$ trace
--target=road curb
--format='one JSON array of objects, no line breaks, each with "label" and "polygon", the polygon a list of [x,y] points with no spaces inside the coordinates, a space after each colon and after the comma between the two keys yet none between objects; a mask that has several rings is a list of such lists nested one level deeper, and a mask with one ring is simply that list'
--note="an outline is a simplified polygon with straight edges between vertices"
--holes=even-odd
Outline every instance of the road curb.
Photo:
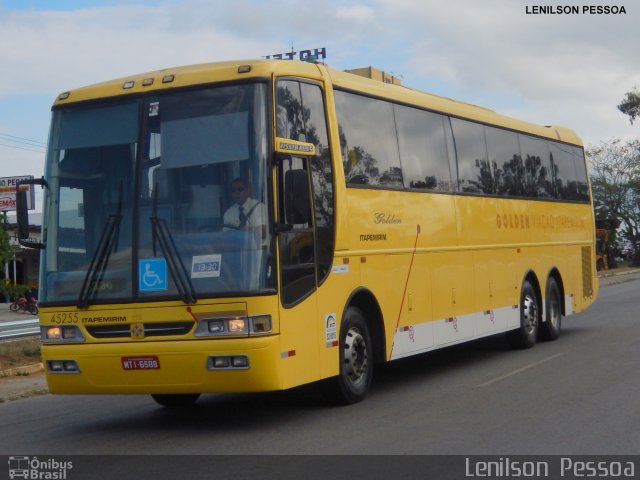
[{"label": "road curb", "polygon": [[628,270],[620,272],[614,272],[605,274],[601,274],[597,277],[601,279],[607,278],[628,275],[638,273],[640,272],[640,269],[635,269],[631,270]]}]

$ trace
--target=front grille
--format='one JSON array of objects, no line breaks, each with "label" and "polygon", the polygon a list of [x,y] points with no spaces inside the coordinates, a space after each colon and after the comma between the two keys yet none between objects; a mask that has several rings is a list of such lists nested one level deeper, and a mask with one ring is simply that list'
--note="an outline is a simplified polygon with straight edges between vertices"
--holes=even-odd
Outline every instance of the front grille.
[{"label": "front grille", "polygon": [[[182,321],[182,322],[148,323],[143,323],[144,337],[187,335],[193,328],[196,322],[190,321]],[[88,333],[95,338],[122,338],[131,337],[131,324],[124,324],[120,325],[86,326]]]}]

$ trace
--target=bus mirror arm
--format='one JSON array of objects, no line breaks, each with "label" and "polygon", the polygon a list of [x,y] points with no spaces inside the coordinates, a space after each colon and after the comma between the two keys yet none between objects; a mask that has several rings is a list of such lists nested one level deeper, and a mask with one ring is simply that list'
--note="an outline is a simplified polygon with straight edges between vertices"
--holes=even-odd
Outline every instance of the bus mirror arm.
[{"label": "bus mirror arm", "polygon": [[23,185],[40,185],[49,188],[49,186],[44,177],[37,179],[27,179],[21,180],[16,183],[16,216],[18,228],[18,240],[21,246],[32,249],[42,249],[46,246],[40,242],[29,241],[29,223],[28,210],[27,191],[20,188]]},{"label": "bus mirror arm", "polygon": [[19,186],[24,185],[39,185],[43,188],[45,187],[49,188],[48,182],[46,181],[44,177],[39,178],[29,179],[24,179],[17,182],[16,184],[16,188],[17,190]]}]

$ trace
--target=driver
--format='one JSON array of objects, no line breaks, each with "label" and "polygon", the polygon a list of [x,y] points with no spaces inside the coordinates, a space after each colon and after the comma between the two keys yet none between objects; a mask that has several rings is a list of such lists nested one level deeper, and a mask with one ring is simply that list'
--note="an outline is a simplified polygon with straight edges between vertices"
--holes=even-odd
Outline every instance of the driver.
[{"label": "driver", "polygon": [[225,230],[232,229],[239,229],[246,230],[258,227],[263,227],[266,225],[267,213],[265,205],[257,200],[250,197],[250,187],[248,182],[242,178],[236,178],[231,183],[231,194],[234,204],[229,207],[224,214],[223,219]]}]

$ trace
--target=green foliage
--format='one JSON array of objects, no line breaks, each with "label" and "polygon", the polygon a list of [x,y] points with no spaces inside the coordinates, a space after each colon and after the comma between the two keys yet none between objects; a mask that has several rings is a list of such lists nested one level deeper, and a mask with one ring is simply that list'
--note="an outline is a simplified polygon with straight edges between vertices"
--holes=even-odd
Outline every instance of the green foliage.
[{"label": "green foliage", "polygon": [[26,343],[21,349],[21,355],[29,357],[40,357],[41,351],[41,345],[39,341],[35,342]]},{"label": "green foliage", "polygon": [[[640,245],[640,141],[636,140],[624,142],[620,139],[613,139],[606,142],[602,142],[600,146],[590,148],[586,151],[590,161],[592,190],[595,212],[597,220],[619,220],[621,224],[619,233],[626,239],[636,246]],[[634,264],[640,264],[640,249],[636,248]]]},{"label": "green foliage", "polygon": [[[9,241],[9,236],[5,228],[5,222],[3,217],[0,217],[0,266],[11,259],[12,253]],[[3,214],[6,215],[6,213]]]},{"label": "green foliage", "polygon": [[25,294],[31,290],[30,286],[19,284],[14,285],[10,279],[5,279],[0,281],[0,296],[8,296],[11,298],[15,298]]},{"label": "green foliage", "polygon": [[627,93],[618,108],[621,112],[630,117],[630,121],[633,125],[634,120],[640,116],[640,93],[635,87],[632,91]]}]

